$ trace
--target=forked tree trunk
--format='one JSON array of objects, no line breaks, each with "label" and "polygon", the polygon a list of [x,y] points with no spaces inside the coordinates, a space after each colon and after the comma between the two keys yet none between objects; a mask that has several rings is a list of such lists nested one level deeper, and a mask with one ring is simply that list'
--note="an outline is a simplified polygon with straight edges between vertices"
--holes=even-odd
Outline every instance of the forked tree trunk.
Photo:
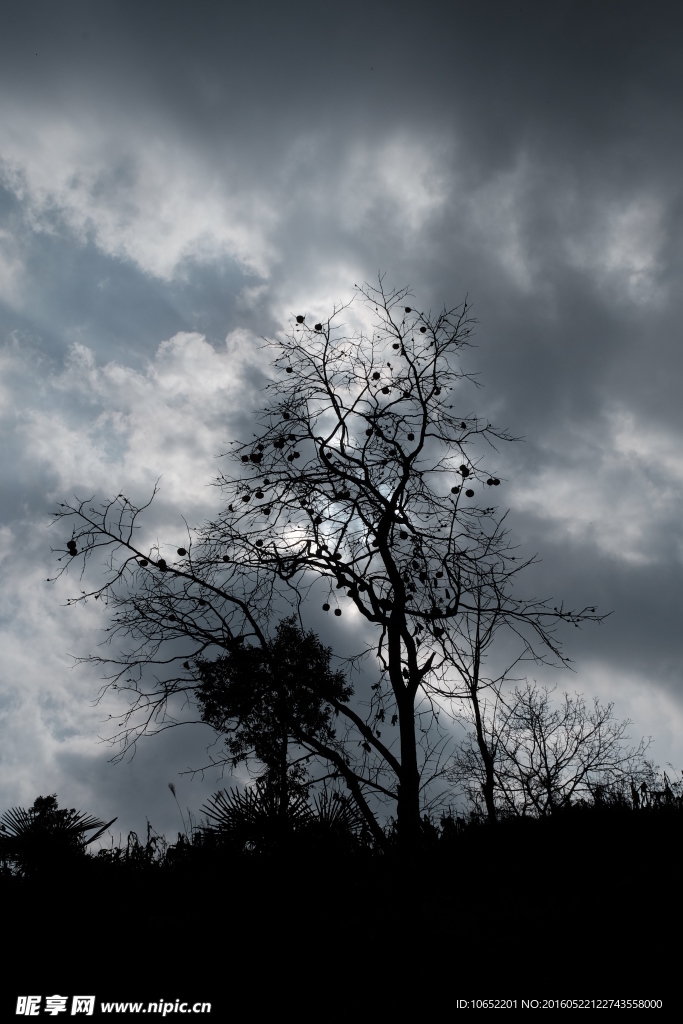
[{"label": "forked tree trunk", "polygon": [[497,819],[497,813],[494,798],[495,785],[494,760],[484,734],[483,725],[477,690],[476,686],[470,689],[470,694],[475,717],[475,726],[477,742],[484,767],[485,774],[482,789],[489,822],[494,823]]}]

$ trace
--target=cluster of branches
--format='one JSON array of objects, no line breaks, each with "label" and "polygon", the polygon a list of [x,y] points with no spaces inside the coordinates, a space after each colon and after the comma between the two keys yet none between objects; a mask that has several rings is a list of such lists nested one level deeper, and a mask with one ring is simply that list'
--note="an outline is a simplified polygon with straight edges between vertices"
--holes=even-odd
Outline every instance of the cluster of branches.
[{"label": "cluster of branches", "polygon": [[[485,742],[493,764],[493,795],[497,814],[544,817],[578,802],[594,801],[603,793],[630,787],[634,806],[639,806],[641,786],[645,793],[656,784],[657,770],[645,756],[650,742],[643,739],[635,746],[627,746],[627,729],[632,724],[629,720],[619,721],[615,718],[613,702],[603,706],[597,697],[587,706],[584,696],[565,693],[559,703],[553,703],[550,689],[527,684],[522,688],[517,687],[512,694],[496,693],[482,707],[481,719]],[[488,781],[486,766],[481,755],[477,732],[475,728],[460,747],[448,772],[449,780],[464,791],[475,808],[479,806]]]},{"label": "cluster of branches", "polygon": [[[559,625],[603,621],[594,607],[571,610],[513,592],[514,581],[534,559],[519,560],[508,540],[505,517],[491,501],[501,482],[489,460],[498,460],[497,444],[515,440],[466,408],[465,387],[478,383],[457,364],[475,325],[467,302],[433,315],[410,306],[408,289],[388,291],[380,278],[378,287],[356,290],[373,318],[372,330],[346,333],[341,306],[312,326],[298,314],[287,337],[266,343],[277,377],[267,388],[269,402],[256,417],[257,430],[250,442],[236,442],[225,456],[233,466],[216,480],[224,501],[223,511],[177,546],[138,546],[141,508],[122,494],[101,505],[81,500],[60,505],[56,521],[71,528],[61,571],[80,563],[82,575],[93,556],[108,553],[107,577],[72,601],[103,600],[114,612],[107,640],[119,650],[82,659],[105,669],[106,684],[128,698],[116,736],[126,750],[142,735],[180,724],[180,704],[195,704],[215,662],[214,680],[221,678],[220,658],[253,657],[246,648],[256,648],[273,671],[279,657],[274,630],[282,606],[293,606],[301,630],[315,596],[336,617],[346,614],[372,638],[367,647],[375,658],[374,684],[354,694],[302,672],[299,683],[315,716],[300,715],[293,737],[303,757],[313,759],[345,784],[378,843],[385,841],[377,811],[384,801],[396,809],[399,833],[407,849],[418,840],[432,782],[444,775],[449,734],[438,716],[456,718],[464,700],[471,708],[486,776],[485,795],[488,812],[495,815],[494,765],[481,712],[482,697],[506,676],[486,676],[487,650],[503,630],[520,644],[515,662],[568,664],[555,631]],[[323,703],[337,721],[334,730],[321,710]]]}]

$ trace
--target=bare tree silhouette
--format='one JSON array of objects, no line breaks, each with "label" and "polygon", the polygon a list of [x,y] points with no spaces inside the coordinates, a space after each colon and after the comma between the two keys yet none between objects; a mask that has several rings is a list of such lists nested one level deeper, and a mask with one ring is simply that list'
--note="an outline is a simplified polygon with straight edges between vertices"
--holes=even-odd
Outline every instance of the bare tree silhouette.
[{"label": "bare tree silhouette", "polygon": [[554,633],[558,625],[602,621],[593,607],[574,611],[514,595],[512,584],[531,560],[518,559],[508,541],[503,516],[491,502],[501,482],[489,462],[499,458],[496,445],[514,438],[471,413],[464,388],[477,382],[457,365],[461,350],[470,344],[474,322],[467,302],[433,315],[411,307],[408,289],[387,291],[380,276],[378,287],[356,289],[373,321],[372,329],[347,333],[341,318],[348,304],[310,326],[303,313],[296,316],[288,337],[265,344],[276,375],[252,441],[233,444],[226,457],[233,466],[216,480],[226,502],[219,517],[193,532],[172,557],[164,545],[141,551],[134,542],[143,510],[122,494],[99,506],[90,500],[61,505],[55,514],[60,525],[72,524],[72,535],[62,558],[85,569],[91,557],[108,551],[108,576],[72,601],[105,600],[114,611],[109,642],[127,640],[127,650],[83,659],[104,669],[107,687],[118,688],[129,700],[116,735],[126,748],[144,734],[180,724],[179,704],[196,697],[202,659],[233,650],[240,640],[268,652],[272,622],[286,602],[293,605],[301,622],[314,600],[336,616],[353,616],[354,628],[370,631],[377,672],[371,690],[348,701],[302,680],[318,699],[322,694],[340,722],[333,738],[309,732],[298,740],[346,783],[380,845],[385,837],[377,817],[377,800],[396,807],[400,845],[410,851],[420,840],[431,782],[443,775],[450,736],[439,715],[456,715],[464,698],[477,708],[482,690],[496,683],[483,677],[485,649],[504,628],[522,645],[517,660],[568,662]]},{"label": "bare tree silhouette", "polygon": [[[581,695],[563,694],[561,701],[554,705],[549,688],[528,684],[510,694],[496,692],[482,706],[480,720],[466,742],[461,745],[454,763],[448,773],[449,779],[464,788],[476,807],[492,776],[494,805],[505,813],[544,817],[579,800],[599,800],[604,792],[629,784],[634,806],[638,806],[638,794],[634,779],[642,780],[641,790],[656,777],[654,767],[645,757],[650,742],[643,739],[635,746],[628,746],[626,732],[631,723],[628,719],[620,722],[614,717],[613,702],[603,706],[596,697],[589,706]],[[481,755],[479,736],[481,728],[491,761],[490,767]]]}]

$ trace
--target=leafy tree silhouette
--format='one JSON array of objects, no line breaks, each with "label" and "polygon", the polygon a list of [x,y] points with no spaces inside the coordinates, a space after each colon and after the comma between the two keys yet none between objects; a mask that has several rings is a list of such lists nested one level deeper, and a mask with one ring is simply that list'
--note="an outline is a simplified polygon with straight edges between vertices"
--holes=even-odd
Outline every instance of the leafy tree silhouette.
[{"label": "leafy tree silhouette", "polygon": [[[235,641],[229,652],[210,662],[200,658],[195,661],[199,679],[196,694],[203,720],[226,737],[226,746],[234,767],[254,756],[266,767],[264,778],[277,802],[280,816],[285,819],[290,813],[290,793],[300,795],[307,791],[306,763],[312,756],[307,752],[301,754],[301,745],[314,736],[321,743],[333,743],[335,735],[334,710],[328,699],[346,703],[353,693],[341,671],[333,672],[330,667],[331,649],[324,647],[312,631],[304,632],[292,616],[280,622],[274,638],[261,648],[248,645],[242,637]],[[293,763],[290,759],[289,748],[293,741],[300,754]]]},{"label": "leafy tree silhouette", "polygon": [[[106,822],[85,813],[58,807],[57,798],[54,794],[46,797],[38,796],[30,809],[15,807],[5,812],[0,818],[0,849],[3,859],[15,865],[20,874],[31,875],[48,868],[57,868],[83,856],[87,846],[99,838],[117,819]],[[87,839],[85,834],[93,830],[93,834]]]},{"label": "leafy tree silhouette", "polygon": [[[554,632],[559,625],[602,621],[594,607],[568,611],[539,599],[518,597],[512,585],[533,559],[517,559],[492,497],[502,482],[487,462],[498,458],[496,444],[515,439],[466,409],[465,385],[477,382],[459,367],[457,358],[470,341],[474,323],[468,302],[433,315],[410,306],[408,289],[387,291],[380,276],[378,287],[356,289],[373,326],[348,334],[341,319],[348,304],[310,326],[303,313],[296,316],[288,337],[267,343],[276,378],[266,389],[271,400],[256,417],[258,430],[250,442],[235,442],[227,455],[234,468],[217,479],[225,504],[220,516],[189,535],[172,557],[165,546],[142,550],[134,543],[143,509],[121,494],[99,506],[83,500],[58,507],[57,522],[72,521],[72,536],[59,557],[84,571],[93,554],[109,550],[109,575],[71,601],[104,600],[114,611],[109,640],[133,639],[132,646],[118,654],[81,659],[104,668],[107,687],[116,687],[129,698],[117,735],[124,749],[144,734],[177,726],[176,704],[197,694],[201,658],[234,648],[238,636],[265,651],[269,645],[269,623],[285,603],[294,604],[300,622],[316,596],[325,612],[351,616],[355,630],[368,629],[377,673],[370,693],[358,691],[353,701],[326,696],[340,723],[333,739],[311,730],[298,740],[344,781],[380,846],[386,840],[377,815],[382,801],[396,807],[400,845],[408,852],[420,845],[431,783],[443,775],[450,736],[438,716],[455,715],[465,699],[480,720],[481,694],[502,682],[484,675],[487,648],[503,629],[521,646],[519,661],[568,663]],[[492,760],[480,722],[477,741],[487,764],[486,808],[495,816]]]}]

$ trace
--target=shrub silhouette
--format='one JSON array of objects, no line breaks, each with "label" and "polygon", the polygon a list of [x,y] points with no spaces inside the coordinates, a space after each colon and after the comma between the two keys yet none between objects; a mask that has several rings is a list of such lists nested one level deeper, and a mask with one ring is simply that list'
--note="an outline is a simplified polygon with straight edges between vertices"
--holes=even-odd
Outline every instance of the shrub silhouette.
[{"label": "shrub silhouette", "polygon": [[[58,807],[57,796],[53,794],[47,797],[39,796],[30,809],[15,807],[5,812],[0,818],[0,849],[3,862],[14,872],[24,876],[32,875],[39,871],[63,867],[86,855],[86,847],[102,835],[116,819],[105,822],[84,812]],[[93,834],[87,839],[85,834],[93,830]]]},{"label": "shrub silhouette", "polygon": [[260,780],[252,787],[243,792],[236,789],[219,791],[211,797],[201,809],[211,824],[204,829],[204,833],[236,850],[244,852],[265,852],[286,842],[287,837],[302,830],[311,818],[312,812],[304,796],[300,793],[290,793],[286,810],[283,814],[280,793],[277,787],[267,780]]},{"label": "shrub silhouette", "polygon": [[238,852],[266,853],[280,851],[294,843],[298,846],[314,846],[327,842],[346,852],[367,842],[366,828],[363,816],[349,798],[336,792],[324,791],[309,803],[303,793],[290,790],[287,795],[287,805],[283,812],[281,792],[279,785],[266,777],[242,793],[237,789],[219,791],[211,797],[201,809],[209,823],[202,830],[203,837]]}]

